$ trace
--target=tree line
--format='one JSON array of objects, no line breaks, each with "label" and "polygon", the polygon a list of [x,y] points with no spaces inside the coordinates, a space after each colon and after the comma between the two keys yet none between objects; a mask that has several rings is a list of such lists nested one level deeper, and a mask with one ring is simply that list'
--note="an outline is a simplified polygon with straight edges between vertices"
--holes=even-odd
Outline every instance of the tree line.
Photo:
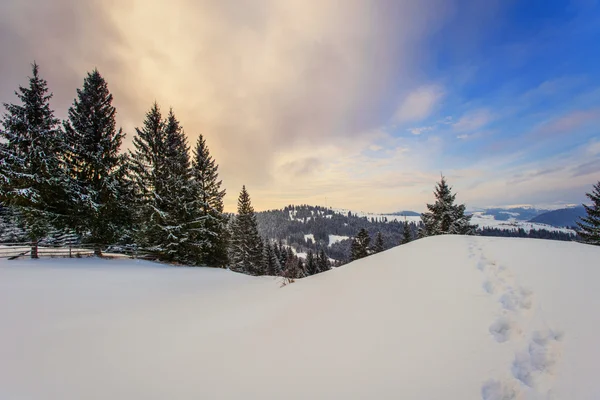
[{"label": "tree line", "polygon": [[[262,238],[258,232],[256,217],[245,185],[241,191],[238,203],[238,212],[235,216],[225,213],[223,203],[225,192],[218,174],[218,166],[201,134],[191,150],[183,128],[172,108],[165,116],[156,102],[151,106],[140,127],[135,128],[133,148],[127,152],[120,151],[125,134],[116,125],[116,110],[106,81],[96,69],[87,74],[64,120],[57,119],[50,105],[52,95],[35,62],[28,86],[20,86],[16,92],[18,102],[4,105],[5,110],[0,131],[0,210],[2,217],[25,234],[31,243],[31,258],[37,258],[38,241],[49,236],[76,237],[85,242],[93,244],[95,254],[100,255],[107,244],[129,245],[144,249],[161,261],[215,267],[229,267],[233,270],[254,275],[288,275],[295,278],[326,270],[330,264],[324,254],[318,253],[315,263],[303,263],[293,252]],[[16,228],[8,232],[16,235]]]}]

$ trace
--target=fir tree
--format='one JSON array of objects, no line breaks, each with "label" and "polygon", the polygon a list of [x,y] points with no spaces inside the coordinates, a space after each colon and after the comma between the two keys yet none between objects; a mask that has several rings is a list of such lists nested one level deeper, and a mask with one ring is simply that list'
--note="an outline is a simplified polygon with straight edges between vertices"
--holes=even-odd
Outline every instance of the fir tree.
[{"label": "fir tree", "polygon": [[200,262],[204,265],[215,267],[223,267],[227,265],[228,261],[227,249],[228,245],[228,237],[226,233],[226,226],[227,218],[224,212],[223,200],[225,195],[225,190],[221,188],[222,181],[218,179],[218,166],[210,154],[204,138],[200,135],[196,145],[192,167],[192,186],[196,204],[197,216],[196,237],[200,247]]},{"label": "fir tree", "polygon": [[151,109],[147,113],[142,128],[136,128],[136,135],[133,140],[135,150],[130,154],[131,164],[131,178],[134,187],[136,200],[135,209],[136,232],[135,236],[136,242],[154,252],[162,258],[165,258],[165,250],[162,246],[166,241],[166,236],[162,228],[166,223],[168,216],[163,207],[163,197],[165,193],[165,132],[164,125],[158,104],[154,103]]},{"label": "fir tree", "polygon": [[190,264],[198,263],[198,244],[193,233],[195,229],[195,211],[196,203],[195,194],[192,186],[189,153],[189,149],[183,129],[171,109],[164,123],[164,149],[161,174],[162,180],[162,192],[160,196],[160,207],[166,218],[161,219],[163,223],[160,227],[163,233],[164,241],[161,245],[167,259]]},{"label": "fir tree", "polygon": [[590,206],[583,204],[584,207],[587,213],[587,217],[581,217],[577,224],[579,228],[578,233],[584,243],[595,245],[600,245],[600,180],[593,188],[592,192],[585,194],[591,200],[592,204]]},{"label": "fir tree", "polygon": [[31,257],[37,258],[37,242],[49,232],[53,226],[59,227],[65,224],[65,215],[69,207],[70,190],[71,186],[65,171],[64,163],[65,143],[64,135],[60,128],[59,122],[49,104],[52,94],[48,93],[47,82],[39,76],[39,67],[35,62],[32,66],[32,75],[29,79],[29,87],[20,87],[16,94],[21,104],[4,104],[6,111],[0,132],[0,138],[4,143],[0,149],[2,158],[0,169],[0,199],[6,206],[15,207],[32,244]]},{"label": "fir tree", "polygon": [[422,214],[421,216],[424,226],[420,232],[420,237],[445,234],[473,235],[478,225],[470,225],[471,215],[465,215],[465,204],[454,205],[456,194],[452,194],[451,189],[446,182],[445,177],[442,176],[441,180],[436,186],[434,194],[436,199],[435,204],[427,204],[428,212]]},{"label": "fir tree", "polygon": [[281,276],[282,272],[281,266],[278,258],[277,258],[275,250],[276,246],[267,241],[264,247],[264,260],[263,262],[265,266],[265,274],[271,276]]},{"label": "fir tree", "polygon": [[351,253],[350,260],[352,261],[360,259],[368,256],[369,254],[370,237],[367,231],[363,227],[358,233],[355,238],[353,238],[351,246]]},{"label": "fir tree", "polygon": [[378,253],[383,251],[384,249],[384,243],[383,238],[381,232],[377,232],[375,243],[374,247],[373,248],[374,253]]},{"label": "fir tree", "polygon": [[412,239],[412,233],[409,225],[407,221],[405,220],[403,224],[403,234],[401,242],[401,244],[405,244],[410,242]]},{"label": "fir tree", "polygon": [[230,251],[232,270],[252,275],[264,275],[265,272],[264,268],[262,252],[262,240],[258,233],[256,217],[250,198],[250,197],[244,185],[238,199],[238,213],[235,219],[232,232]]},{"label": "fir tree", "polygon": [[281,249],[280,251],[281,245],[281,241],[279,241],[279,244],[273,243],[272,246],[275,256],[280,264],[281,267]]},{"label": "fir tree", "polygon": [[295,256],[287,258],[286,266],[284,274],[285,277],[292,280],[297,279],[303,278],[306,276],[306,272],[304,264],[300,258]]},{"label": "fir tree", "polygon": [[306,267],[306,272],[308,276],[313,275],[319,272],[317,263],[312,250],[308,250],[305,267]]},{"label": "fir tree", "polygon": [[317,260],[318,272],[323,272],[327,271],[331,269],[331,266],[327,257],[324,250],[322,248],[319,252]]},{"label": "fir tree", "polygon": [[118,154],[125,134],[116,129],[116,110],[112,103],[113,98],[104,79],[96,69],[84,79],[83,89],[77,89],[77,96],[68,112],[69,120],[64,122],[65,133],[69,151],[68,156],[69,172],[78,193],[77,200],[71,212],[71,227],[77,231],[88,235],[88,240],[96,244],[95,253],[100,256],[102,244],[112,243],[118,239],[130,222],[130,214],[126,197],[127,186],[124,181],[125,173],[123,169],[127,164],[125,156]]}]

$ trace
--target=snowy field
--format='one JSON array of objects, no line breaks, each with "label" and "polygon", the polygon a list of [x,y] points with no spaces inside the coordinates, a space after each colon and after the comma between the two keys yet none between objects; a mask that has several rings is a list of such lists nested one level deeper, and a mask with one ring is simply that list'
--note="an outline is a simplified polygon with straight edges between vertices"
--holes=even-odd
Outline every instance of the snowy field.
[{"label": "snowy field", "polygon": [[420,240],[281,287],[278,278],[245,276],[224,270],[174,267],[142,261],[86,259],[0,260],[0,399],[196,399],[558,399],[600,399],[598,374],[600,313],[600,248],[568,242],[542,240],[445,236]]},{"label": "snowy field", "polygon": [[350,237],[349,236],[337,235],[330,234],[328,237],[329,239],[329,243],[328,245],[330,246],[336,243],[340,242],[344,240],[350,239]]}]

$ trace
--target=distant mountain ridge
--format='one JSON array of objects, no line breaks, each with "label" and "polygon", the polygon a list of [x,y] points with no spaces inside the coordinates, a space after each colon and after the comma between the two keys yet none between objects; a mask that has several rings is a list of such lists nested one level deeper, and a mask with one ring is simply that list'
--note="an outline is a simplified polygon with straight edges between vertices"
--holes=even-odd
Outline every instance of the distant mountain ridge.
[{"label": "distant mountain ridge", "polygon": [[550,211],[541,214],[531,219],[530,222],[548,224],[557,227],[576,227],[576,222],[582,217],[586,215],[585,207],[581,206],[577,206]]},{"label": "distant mountain ridge", "polygon": [[408,211],[404,211],[394,212],[387,215],[402,216],[420,216],[421,214],[417,212],[406,210]]},{"label": "distant mountain ridge", "polygon": [[481,215],[489,215],[493,216],[495,220],[502,221],[507,221],[511,219],[522,221],[529,221],[538,216],[549,211],[550,210],[544,209],[539,209],[531,207],[512,207],[510,208],[490,208],[477,210],[476,212]]}]

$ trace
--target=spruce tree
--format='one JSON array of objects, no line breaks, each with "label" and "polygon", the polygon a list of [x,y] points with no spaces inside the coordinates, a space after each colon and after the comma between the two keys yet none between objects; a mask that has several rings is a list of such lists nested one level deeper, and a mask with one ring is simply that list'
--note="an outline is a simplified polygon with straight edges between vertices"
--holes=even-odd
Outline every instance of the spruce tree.
[{"label": "spruce tree", "polygon": [[279,244],[277,246],[279,249],[279,265],[280,263],[282,267],[285,267],[287,260],[287,250],[283,244],[283,242],[280,238],[279,240]]},{"label": "spruce tree", "polygon": [[375,243],[373,249],[374,253],[378,253],[383,251],[384,249],[384,243],[383,238],[381,232],[377,232]]},{"label": "spruce tree", "polygon": [[410,242],[412,239],[412,235],[410,227],[407,221],[405,220],[403,224],[403,235],[402,237],[401,244],[405,244]]},{"label": "spruce tree", "polygon": [[331,266],[329,261],[323,249],[321,249],[318,255],[317,262],[319,272],[323,272],[327,271],[331,269]]},{"label": "spruce tree", "polygon": [[284,275],[286,278],[294,280],[294,279],[298,279],[306,277],[306,272],[304,264],[300,258],[293,255],[287,259]]},{"label": "spruce tree", "polygon": [[424,226],[420,233],[420,237],[445,234],[473,235],[478,225],[470,225],[471,215],[465,215],[465,204],[454,205],[456,194],[452,194],[451,188],[447,183],[443,175],[440,182],[436,184],[435,192],[434,193],[436,200],[435,204],[427,204],[428,212],[422,213],[421,218]]},{"label": "spruce tree", "polygon": [[166,252],[162,245],[166,242],[166,235],[162,228],[166,223],[168,216],[164,209],[163,198],[165,194],[165,133],[164,124],[158,104],[155,102],[152,107],[147,113],[142,128],[136,128],[136,135],[133,140],[134,150],[130,155],[131,165],[131,178],[134,188],[136,201],[135,208],[135,238],[137,243],[155,253],[161,258],[165,258]]},{"label": "spruce tree", "polygon": [[218,166],[210,154],[204,138],[200,135],[196,145],[192,167],[192,188],[196,203],[196,239],[200,247],[200,262],[204,265],[215,267],[225,267],[228,263],[228,257],[227,250],[228,246],[227,225],[227,217],[224,213],[223,201],[225,194],[225,190],[221,188],[222,182],[218,177]]},{"label": "spruce tree", "polygon": [[307,254],[305,266],[306,266],[306,272],[308,276],[313,275],[319,272],[317,263],[314,255],[312,250],[309,249]]},{"label": "spruce tree", "polygon": [[268,242],[267,240],[264,246],[264,260],[263,262],[265,266],[265,274],[271,276],[281,276],[282,270],[279,260],[276,255],[275,248],[278,247]]},{"label": "spruce tree", "polygon": [[367,231],[362,227],[356,236],[352,241],[351,246],[351,253],[350,260],[352,261],[360,259],[369,256],[369,248],[371,239]]},{"label": "spruce tree", "polygon": [[196,200],[191,179],[189,149],[183,129],[171,109],[164,123],[164,153],[161,162],[163,169],[161,173],[162,181],[162,192],[160,196],[161,209],[165,216],[162,220],[163,224],[160,228],[164,234],[164,242],[160,245],[164,250],[166,259],[191,264],[198,263],[198,244],[193,233],[197,229],[195,219]]},{"label": "spruce tree", "polygon": [[31,258],[37,258],[37,243],[54,227],[64,226],[66,213],[70,206],[69,202],[71,185],[66,173],[64,164],[65,144],[64,135],[49,103],[52,95],[48,93],[47,82],[39,76],[39,66],[34,62],[28,87],[20,87],[16,94],[21,104],[3,104],[6,110],[0,131],[2,159],[0,167],[0,201],[5,205],[15,208],[32,243]]},{"label": "spruce tree", "polygon": [[127,164],[126,156],[118,154],[125,134],[116,129],[116,109],[112,104],[113,98],[104,79],[96,69],[84,79],[83,89],[77,89],[77,96],[68,112],[68,121],[63,122],[68,146],[68,164],[70,176],[78,193],[78,200],[72,209],[70,226],[80,233],[88,235],[88,240],[95,244],[95,253],[100,256],[102,244],[112,243],[121,237],[124,229],[130,224],[130,210],[126,201],[128,189],[124,180],[126,171],[122,170]]},{"label": "spruce tree", "polygon": [[577,224],[579,228],[578,234],[582,239],[583,243],[595,245],[600,245],[600,180],[593,188],[592,192],[585,194],[591,200],[592,204],[590,205],[583,205],[587,213],[587,217],[581,217]]},{"label": "spruce tree", "polygon": [[238,199],[238,211],[233,224],[230,251],[232,270],[252,275],[264,275],[265,271],[262,252],[262,241],[258,231],[256,217],[254,210],[251,204],[251,199],[244,185]]}]

